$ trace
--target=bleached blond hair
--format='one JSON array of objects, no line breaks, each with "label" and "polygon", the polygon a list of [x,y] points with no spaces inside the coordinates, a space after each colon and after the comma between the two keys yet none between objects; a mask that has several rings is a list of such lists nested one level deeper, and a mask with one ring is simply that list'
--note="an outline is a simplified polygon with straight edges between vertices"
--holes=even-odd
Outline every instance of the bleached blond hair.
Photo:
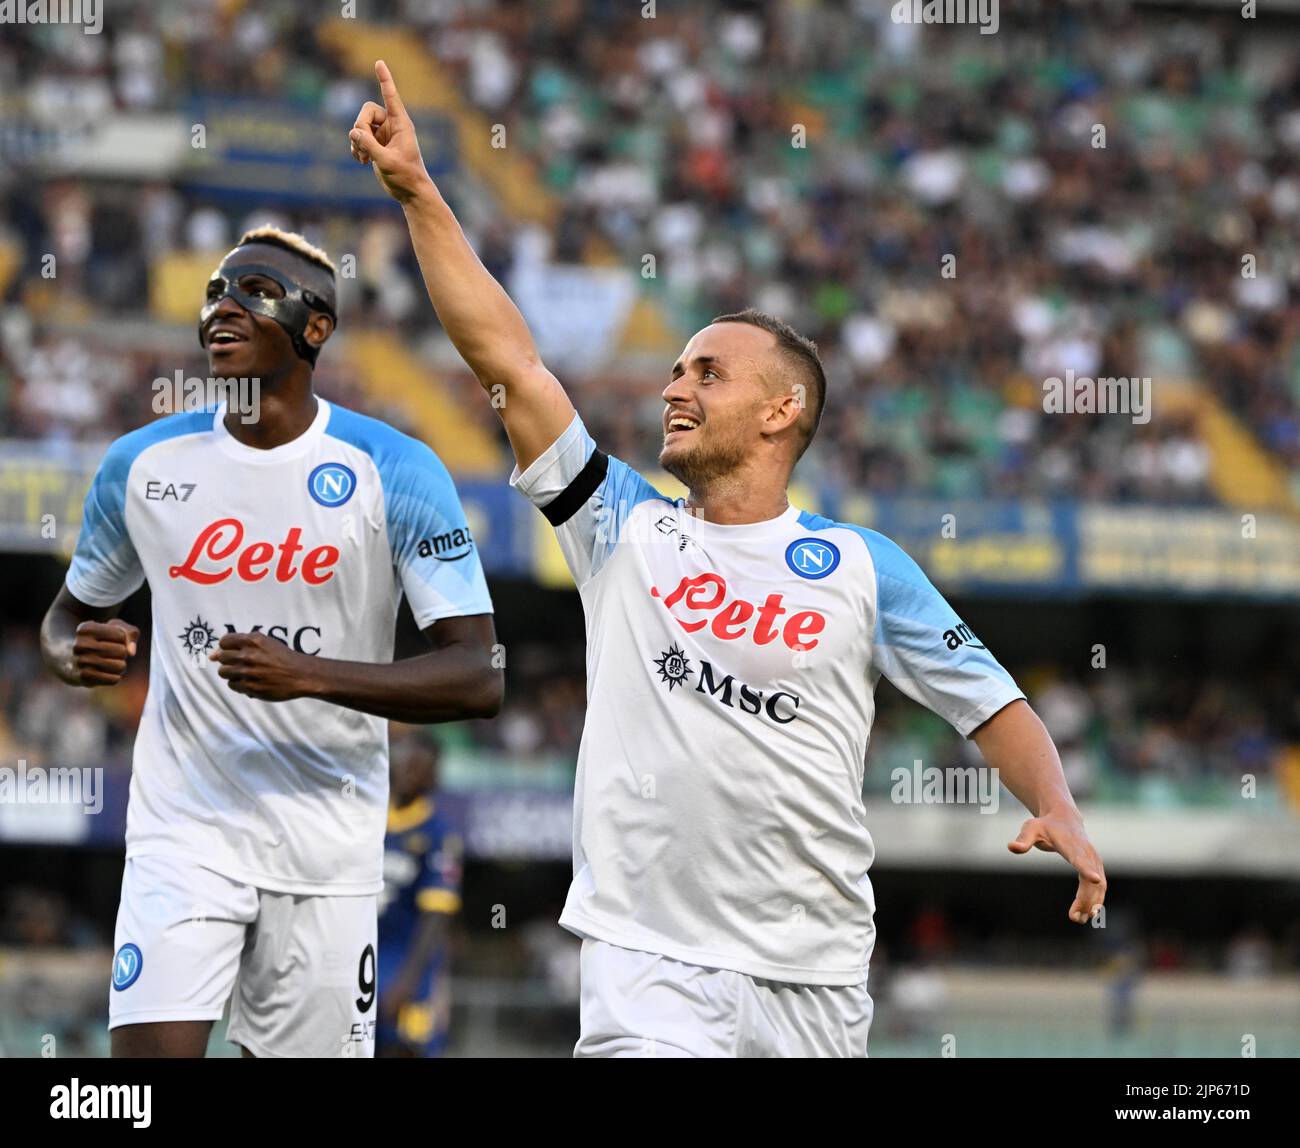
[{"label": "bleached blond hair", "polygon": [[284,230],[272,225],[264,225],[245,231],[240,237],[236,246],[241,246],[251,243],[266,243],[293,252],[304,259],[325,269],[333,276],[337,276],[337,268],[324,250],[312,244],[301,234]]}]

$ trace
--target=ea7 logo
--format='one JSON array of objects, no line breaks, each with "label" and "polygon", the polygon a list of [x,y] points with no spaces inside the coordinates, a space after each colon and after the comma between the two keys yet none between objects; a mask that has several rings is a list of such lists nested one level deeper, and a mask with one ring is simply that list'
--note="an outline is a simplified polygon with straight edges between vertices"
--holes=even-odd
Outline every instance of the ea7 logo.
[{"label": "ea7 logo", "polygon": [[983,650],[987,648],[983,645],[978,643],[970,629],[964,624],[960,623],[953,629],[949,629],[942,634],[948,650],[955,650],[964,645],[971,646],[969,648]]},{"label": "ea7 logo", "polygon": [[146,483],[145,500],[162,501],[173,500],[187,502],[196,487],[196,483],[184,483],[176,484],[169,482],[165,484],[157,480],[151,480]]},{"label": "ea7 logo", "polygon": [[690,537],[679,531],[673,517],[666,515],[658,519],[655,526],[659,533],[668,536],[675,534],[679,535],[677,546],[679,552],[684,551],[687,545],[693,541]]}]

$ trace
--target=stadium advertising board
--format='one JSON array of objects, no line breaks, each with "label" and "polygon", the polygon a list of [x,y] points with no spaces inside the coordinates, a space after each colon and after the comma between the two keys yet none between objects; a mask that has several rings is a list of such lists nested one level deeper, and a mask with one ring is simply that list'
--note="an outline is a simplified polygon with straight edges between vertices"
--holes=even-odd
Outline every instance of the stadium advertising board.
[{"label": "stadium advertising board", "polygon": [[1088,587],[1190,594],[1221,593],[1290,598],[1300,597],[1300,524],[1279,514],[1252,515],[1229,509],[1213,511],[1141,508],[1081,507],[1077,516],[1080,546],[1080,576]]},{"label": "stadium advertising board", "polygon": [[71,555],[81,518],[83,500],[104,448],[59,447],[10,440],[0,444],[0,549],[9,552],[50,552]]},{"label": "stadium advertising board", "polygon": [[[308,107],[277,101],[206,97],[191,101],[190,116],[195,134],[190,160],[179,178],[192,189],[223,198],[255,198],[263,201],[270,195],[283,202],[310,201],[337,206],[359,206],[390,202],[368,168],[357,164],[340,144],[351,125],[352,114],[342,119]],[[457,166],[455,125],[443,116],[415,114],[425,164],[435,177],[453,172]]]},{"label": "stadium advertising board", "polygon": [[[1095,592],[1136,592],[1191,596],[1221,595],[1300,599],[1300,524],[1281,514],[1244,515],[1236,509],[1097,506],[1065,501],[999,500],[971,501],[849,496],[799,499],[837,519],[865,524],[898,542],[944,590],[984,597],[1026,593],[1076,597]],[[103,451],[103,446],[33,444],[8,440],[0,444],[0,551],[70,554],[76,540],[84,495]],[[532,575],[546,585],[571,585],[566,571],[557,572],[552,535],[536,512],[503,482],[463,479],[457,485],[487,572],[498,575]]]},{"label": "stadium advertising board", "polygon": [[1075,507],[1068,502],[1042,503],[1030,501],[994,500],[964,502],[914,498],[873,498],[855,496],[843,498],[832,517],[863,524],[886,535],[905,549],[940,586],[975,594],[992,594],[1027,591],[1068,595],[1079,591]]}]

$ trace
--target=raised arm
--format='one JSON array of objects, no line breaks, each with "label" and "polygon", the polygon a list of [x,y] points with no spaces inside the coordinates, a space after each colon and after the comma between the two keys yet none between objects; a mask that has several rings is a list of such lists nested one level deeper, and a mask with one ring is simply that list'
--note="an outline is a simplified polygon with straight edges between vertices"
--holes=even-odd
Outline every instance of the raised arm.
[{"label": "raised arm", "polygon": [[371,165],[381,186],[402,206],[431,302],[446,332],[491,399],[503,421],[520,469],[525,469],[558,438],[574,417],[574,409],[559,381],[544,367],[523,317],[505,291],[481,263],[425,167],[413,125],[386,64],[378,60],[375,68],[384,105],[365,103],[349,136],[353,158]]}]

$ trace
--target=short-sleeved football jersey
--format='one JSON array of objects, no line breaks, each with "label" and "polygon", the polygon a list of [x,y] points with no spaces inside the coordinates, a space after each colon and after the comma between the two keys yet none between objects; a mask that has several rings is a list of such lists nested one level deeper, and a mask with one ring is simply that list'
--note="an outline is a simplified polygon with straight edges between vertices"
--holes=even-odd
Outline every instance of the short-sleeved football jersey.
[{"label": "short-sleeved football jersey", "polygon": [[91,484],[67,585],[74,597],[95,607],[118,604],[148,580],[152,595],[150,687],[135,746],[127,829],[127,857],[157,854],[185,857],[256,887],[291,893],[372,894],[381,890],[388,787],[387,720],[314,699],[270,703],[234,693],[208,657],[225,633],[261,632],[309,656],[373,663],[391,662],[398,606],[404,591],[421,629],[444,617],[490,613],[492,606],[476,548],[449,473],[430,449],[387,425],[318,399],[318,413],[308,430],[289,443],[266,451],[243,445],[225,429],[222,409],[169,416],[113,442]]},{"label": "short-sleeved football jersey", "polygon": [[966,734],[1023,693],[904,552],[880,534],[790,508],[773,520],[743,525],[708,523],[659,493],[627,465],[601,453],[577,417],[557,441],[513,481],[553,523],[584,603],[587,632],[588,707],[576,776],[573,880],[560,922],[577,934],[687,962],[787,982],[840,985],[863,982],[874,938],[874,903],[868,872],[874,854],[862,797],[864,760],[874,713],[874,687],[882,675]]}]

